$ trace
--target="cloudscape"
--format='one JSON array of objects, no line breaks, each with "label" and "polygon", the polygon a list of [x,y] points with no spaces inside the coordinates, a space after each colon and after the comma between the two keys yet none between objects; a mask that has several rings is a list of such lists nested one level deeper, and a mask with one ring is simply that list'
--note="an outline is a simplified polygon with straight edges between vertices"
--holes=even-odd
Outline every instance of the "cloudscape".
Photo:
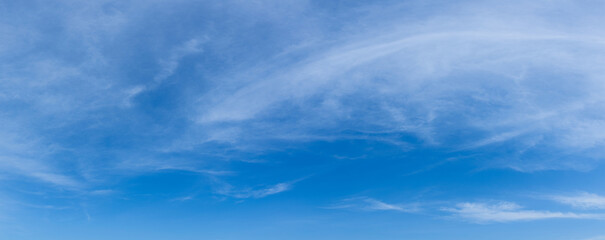
[{"label": "cloudscape", "polygon": [[222,239],[374,239],[453,240],[492,239],[605,240],[605,2],[588,0],[484,1],[401,0],[342,1],[338,0],[130,0],[52,1],[30,0],[0,0],[0,239],[23,240],[28,239]]}]

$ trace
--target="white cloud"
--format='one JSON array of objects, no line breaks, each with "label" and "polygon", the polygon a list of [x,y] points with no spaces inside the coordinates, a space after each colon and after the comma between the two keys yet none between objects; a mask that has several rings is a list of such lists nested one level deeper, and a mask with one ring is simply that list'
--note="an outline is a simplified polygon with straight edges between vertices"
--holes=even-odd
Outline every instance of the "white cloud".
[{"label": "white cloud", "polygon": [[[583,8],[588,6],[562,1],[554,6],[545,2],[511,4],[496,12],[489,4],[477,6],[464,5],[436,16],[413,22],[391,16],[387,18],[371,17],[372,25],[382,27],[360,32],[356,35],[343,34],[326,43],[316,42],[245,70],[221,77],[216,90],[198,98],[200,112],[195,119],[208,134],[224,132],[223,128],[238,128],[222,141],[241,146],[247,141],[285,136],[302,141],[316,139],[353,128],[359,132],[412,133],[428,143],[457,148],[477,148],[515,141],[516,149],[508,158],[515,158],[538,148],[558,149],[567,154],[584,154],[592,157],[605,155],[598,147],[605,144],[603,121],[603,109],[605,85],[599,80],[605,77],[605,71],[596,63],[604,61],[605,33],[583,28],[567,28],[552,22],[550,13],[560,11],[577,24],[596,24],[589,16],[577,16],[556,6]],[[564,159],[564,164],[549,164],[536,160],[527,166],[521,160],[500,164],[514,169],[535,170],[550,168],[581,168],[582,164],[593,165],[587,161]],[[452,141],[452,135],[467,132],[469,136],[459,136]],[[388,8],[383,6],[374,8],[378,13]],[[287,113],[287,120],[276,118]]]},{"label": "white cloud", "polygon": [[153,81],[149,81],[149,83],[138,85],[124,91],[126,96],[124,98],[123,105],[127,107],[132,107],[132,99],[143,92],[155,89],[164,81],[173,75],[178,68],[182,59],[187,56],[203,52],[201,45],[206,40],[201,38],[193,38],[187,41],[186,41],[169,51],[168,56],[159,60],[159,66],[160,64],[159,72],[154,76]]},{"label": "white cloud", "polygon": [[29,134],[27,130],[20,128],[18,124],[13,124],[7,121],[2,121],[0,125],[0,170],[10,177],[22,176],[39,181],[43,183],[63,188],[76,189],[83,187],[83,183],[71,176],[62,173],[63,169],[58,168],[50,164],[45,161],[51,154],[57,150],[57,146],[50,144],[42,144],[43,141]]},{"label": "white cloud", "polygon": [[[605,49],[605,34],[591,27],[603,23],[603,15],[577,14],[567,9],[585,10],[590,7],[571,1],[531,1],[516,1],[505,6],[468,5],[430,13],[418,21],[401,18],[401,5],[375,5],[354,23],[333,23],[354,31],[309,36],[290,49],[252,63],[236,61],[239,56],[218,51],[217,68],[223,67],[221,60],[230,59],[242,65],[211,75],[212,79],[200,84],[211,91],[191,89],[197,101],[184,97],[177,107],[195,108],[200,111],[182,111],[197,122],[197,126],[183,126],[183,136],[171,142],[188,151],[199,150],[191,145],[221,142],[241,150],[246,143],[261,145],[266,138],[293,141],[331,141],[341,139],[369,139],[409,147],[396,133],[413,133],[428,143],[478,148],[515,141],[515,155],[541,145],[547,150],[560,149],[561,154],[579,154],[598,159],[605,155],[601,149],[605,143],[603,66]],[[83,171],[135,169],[141,172],[174,169],[197,172],[213,176],[232,174],[228,171],[201,170],[199,160],[149,160],[139,152],[161,151],[157,144],[130,146],[128,158],[116,153],[116,164],[82,164],[81,169],[63,169],[44,159],[48,146],[72,137],[60,132],[77,132],[78,123],[88,129],[106,123],[109,130],[122,131],[124,119],[104,107],[127,106],[132,98],[172,76],[178,69],[184,57],[201,52],[206,39],[187,36],[173,42],[158,40],[165,48],[134,53],[160,60],[159,69],[141,70],[150,72],[150,77],[143,82],[116,68],[111,52],[136,51],[118,43],[127,41],[119,37],[119,33],[148,33],[127,28],[142,23],[132,21],[150,18],[151,4],[143,7],[128,3],[124,9],[102,1],[97,3],[79,3],[66,18],[51,22],[64,24],[69,36],[49,36],[36,26],[1,24],[0,38],[9,45],[0,47],[3,56],[28,56],[14,61],[0,61],[0,100],[15,103],[15,108],[3,108],[2,125],[11,124],[17,133],[6,133],[0,128],[0,169],[63,187],[86,186]],[[303,0],[292,4],[283,2],[239,3],[234,15],[251,10],[268,21],[258,25],[301,30],[287,25],[300,20],[284,21],[281,15],[295,15],[307,6]],[[567,213],[507,209],[500,206],[470,204],[456,208],[458,214],[473,215],[500,220],[586,216]],[[281,183],[257,188],[241,189],[226,187],[216,193],[237,198],[261,198],[290,190],[293,183]],[[586,158],[562,159],[559,164],[532,159],[530,164],[509,162],[505,165],[521,171],[530,169],[573,168]],[[346,203],[367,210],[408,211],[410,207],[368,198]],[[557,199],[578,208],[602,208],[600,196],[587,195]],[[140,123],[154,125],[137,129],[145,131],[174,123],[156,122],[155,116],[147,117]],[[43,37],[58,37],[71,41],[57,45],[45,43]],[[136,139],[154,139],[154,134],[132,132]],[[22,53],[31,51],[32,46],[48,51],[39,55]],[[14,134],[39,141],[17,141]],[[93,152],[114,160],[114,153]],[[170,139],[169,131],[162,131],[159,139]],[[241,37],[229,32],[222,40]],[[103,139],[112,133],[102,133],[93,142]],[[116,63],[136,66],[136,60]],[[470,132],[478,136],[457,136],[462,132]],[[181,139],[192,139],[193,144],[181,144]],[[191,31],[198,35],[204,28],[196,28]],[[357,28],[362,25],[379,27],[368,29]],[[341,133],[353,129],[358,135]],[[51,132],[61,136],[42,136]],[[316,26],[318,33],[326,25]],[[233,47],[227,43],[220,50]],[[152,49],[152,44],[140,48]],[[111,116],[109,121],[99,116]],[[129,116],[135,117],[146,109]]]},{"label": "white cloud", "polygon": [[480,203],[467,203],[459,203],[455,208],[445,208],[442,210],[449,212],[454,213],[454,216],[468,221],[480,223],[501,222],[526,221],[548,219],[603,219],[605,215],[599,214],[575,213],[569,212],[558,212],[529,210],[523,210],[522,207],[514,203],[506,202],[502,202],[494,204]]},{"label": "white cloud", "polygon": [[584,209],[605,209],[605,197],[596,194],[588,193],[582,193],[577,195],[563,196],[552,196],[551,199],[558,202],[569,205],[575,208]]},{"label": "white cloud", "polygon": [[9,157],[0,155],[0,169],[4,170],[8,170],[9,173],[28,177],[42,182],[60,187],[76,190],[84,186],[82,182],[77,180],[70,176],[59,173],[60,172],[39,160],[35,159],[17,158]]},{"label": "white cloud", "polygon": [[192,196],[183,196],[185,197],[180,197],[172,199],[171,200],[171,201],[175,201],[180,202],[189,201],[195,198]]},{"label": "white cloud", "polygon": [[605,240],[605,235],[601,235],[603,236],[599,236],[591,237],[583,240]]},{"label": "white cloud", "polygon": [[250,198],[263,198],[272,195],[287,191],[292,189],[292,183],[280,183],[255,189],[247,188],[249,189],[236,189],[232,186],[228,184],[223,183],[221,188],[216,191],[217,194],[223,195],[235,198],[243,198],[241,199]]},{"label": "white cloud", "polygon": [[373,198],[365,197],[355,197],[341,200],[337,203],[325,208],[332,209],[353,209],[369,211],[387,211],[408,212],[406,213],[416,212],[420,211],[420,210],[417,204],[390,204]]},{"label": "white cloud", "polygon": [[111,189],[97,189],[99,190],[94,190],[89,192],[90,195],[97,196],[107,196],[116,194],[116,191]]},{"label": "white cloud", "polygon": [[161,66],[162,66],[160,72],[155,76],[154,81],[156,82],[160,82],[171,76],[178,67],[180,62],[182,58],[188,55],[201,53],[203,50],[201,46],[203,42],[201,39],[194,38],[185,42],[180,46],[171,51],[170,56],[166,59],[160,60]]}]

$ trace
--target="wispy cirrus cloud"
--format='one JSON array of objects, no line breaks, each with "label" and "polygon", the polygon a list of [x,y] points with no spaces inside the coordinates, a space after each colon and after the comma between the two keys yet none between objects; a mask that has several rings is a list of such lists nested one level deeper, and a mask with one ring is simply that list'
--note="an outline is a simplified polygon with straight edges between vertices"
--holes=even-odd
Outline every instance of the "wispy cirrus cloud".
[{"label": "wispy cirrus cloud", "polygon": [[[605,117],[599,114],[605,100],[600,93],[604,87],[599,80],[605,73],[596,63],[603,59],[605,33],[582,28],[573,30],[549,21],[552,12],[563,6],[583,9],[584,5],[561,0],[561,5],[542,8],[540,4],[520,3],[497,12],[483,4],[464,4],[437,17],[408,22],[404,19],[372,17],[363,19],[384,26],[353,35],[344,35],[334,44],[321,42],[288,52],[259,66],[275,66],[262,68],[257,65],[234,75],[221,76],[226,85],[198,98],[208,104],[200,105],[196,120],[200,128],[219,133],[234,129],[224,142],[239,145],[287,136],[291,140],[305,141],[330,136],[354,128],[361,133],[375,132],[413,134],[425,143],[449,148],[469,150],[494,147],[505,143],[515,147],[514,153],[507,153],[506,162],[492,161],[491,165],[525,171],[552,169],[588,169],[598,161],[593,157],[603,155],[599,148],[605,141],[602,121]],[[537,159],[525,161],[527,155],[540,155],[549,160],[548,164]],[[594,24],[594,19],[578,15],[577,23]],[[557,149],[559,156],[551,156],[543,149]],[[585,161],[575,160],[574,155],[586,156]]]},{"label": "wispy cirrus cloud", "polygon": [[247,198],[262,198],[284,192],[292,189],[293,185],[292,183],[284,182],[285,183],[280,183],[272,185],[265,186],[257,188],[236,188],[229,184],[222,183],[220,188],[215,191],[216,194],[222,195],[234,198],[246,199]]},{"label": "wispy cirrus cloud", "polygon": [[61,148],[55,145],[44,145],[42,140],[38,139],[27,131],[22,131],[19,125],[5,121],[4,124],[0,129],[0,136],[3,140],[0,140],[0,173],[13,179],[19,179],[23,177],[30,180],[35,180],[46,185],[74,190],[84,187],[84,183],[75,177],[65,173],[66,169],[62,169],[47,163],[44,160],[49,158],[52,154]]},{"label": "wispy cirrus cloud", "polygon": [[406,213],[431,213],[444,218],[453,219],[474,223],[482,224],[545,220],[550,219],[582,219],[605,220],[605,213],[591,212],[568,212],[545,210],[538,210],[526,209],[516,203],[504,201],[478,202],[464,202],[456,204],[452,207],[449,203],[441,201],[433,202],[398,204],[387,203],[373,198],[365,197],[354,197],[341,200],[324,208],[329,209],[350,209],[368,211],[392,211]]},{"label": "wispy cirrus cloud", "polygon": [[584,209],[605,209],[605,197],[596,194],[584,192],[579,194],[573,195],[565,195],[551,196],[550,199],[557,202],[564,204],[569,205],[575,208]]},{"label": "wispy cirrus cloud", "polygon": [[[279,149],[277,142],[313,142],[347,140],[380,141],[405,150],[425,145],[458,151],[494,150],[484,164],[527,172],[550,169],[590,169],[605,156],[604,89],[605,32],[591,27],[604,21],[602,14],[576,14],[595,7],[572,1],[537,1],[529,3],[521,1],[505,6],[470,1],[460,5],[423,9],[422,17],[412,20],[401,14],[409,5],[390,2],[364,4],[352,10],[360,13],[327,27],[325,15],[315,13],[312,4],[306,1],[247,3],[227,1],[223,4],[179,2],[173,4],[101,1],[75,4],[60,1],[53,8],[21,6],[32,21],[17,21],[20,17],[4,15],[0,24],[0,39],[8,44],[0,46],[0,95],[3,125],[10,125],[11,131],[0,129],[0,170],[63,188],[77,189],[106,183],[107,178],[129,176],[166,170],[182,170],[216,178],[234,173],[227,167],[210,167],[217,160],[207,156],[208,152],[220,152],[227,159],[239,159],[237,153]],[[546,211],[524,210],[517,205],[466,203],[448,210],[461,217],[486,221],[512,221],[552,218],[584,218],[590,215]],[[216,194],[236,198],[261,198],[293,190],[294,182],[247,184],[239,182],[217,187]],[[415,206],[394,204],[371,198],[343,201],[341,206],[367,210],[412,212]],[[584,209],[603,209],[601,196],[582,195],[555,198],[560,202]],[[203,13],[181,14],[176,21],[169,18],[191,9],[209,9],[208,14],[237,17],[223,22],[218,19],[206,20]],[[190,30],[168,28],[156,31],[154,26],[183,26],[184,21],[195,22]],[[259,40],[248,36],[259,31],[255,26],[262,26],[268,33]],[[67,6],[72,14],[48,14]],[[47,154],[45,146],[51,145],[60,149]],[[404,136],[413,135],[418,141],[407,142]],[[25,142],[12,136],[27,136]],[[324,29],[351,29],[328,32]]]},{"label": "wispy cirrus cloud", "polygon": [[[575,26],[588,26],[602,19],[600,15],[575,16],[569,9],[587,9],[580,3],[559,0],[559,5],[519,2],[496,11],[488,4],[465,4],[433,14],[434,9],[425,9],[426,15],[413,21],[392,13],[406,10],[406,4],[369,4],[358,7],[362,14],[353,21],[380,27],[350,32],[323,33],[322,16],[311,14],[309,2],[296,1],[286,4],[268,1],[261,5],[248,6],[246,19],[275,27],[274,41],[283,44],[264,51],[251,51],[250,61],[239,62],[236,67],[226,68],[244,52],[234,36],[213,31],[211,27],[197,27],[187,34],[158,34],[141,19],[152,18],[171,26],[176,23],[159,16],[151,4],[137,1],[119,4],[107,0],[92,3],[59,2],[57,6],[70,6],[72,14],[54,16],[41,8],[27,9],[29,14],[51,20],[43,22],[66,31],[48,32],[41,22],[15,22],[14,18],[6,17],[2,26],[3,39],[12,47],[2,47],[3,58],[0,64],[0,99],[8,103],[2,110],[17,129],[27,129],[32,137],[41,139],[41,145],[50,144],[87,156],[73,159],[92,159],[83,149],[114,161],[73,160],[88,167],[66,171],[93,178],[102,178],[98,172],[126,165],[141,167],[138,172],[155,171],[144,164],[129,164],[130,159],[146,159],[171,145],[169,153],[207,150],[216,143],[244,152],[271,148],[271,141],[307,142],[358,139],[383,142],[409,149],[413,146],[400,138],[404,134],[414,135],[424,143],[451,149],[478,149],[510,143],[515,151],[503,153],[506,162],[493,164],[523,171],[569,168],[591,168],[598,160],[605,140],[602,110],[603,103],[601,78],[605,73],[597,63],[602,62],[604,33],[590,28],[570,28],[552,21],[552,12],[571,17]],[[206,54],[215,58],[213,62],[228,70],[190,77],[200,81],[193,84],[178,85],[178,79],[169,84],[169,97],[158,94],[163,89],[156,86],[179,71],[185,57]],[[36,177],[66,184],[77,175],[61,179],[55,165],[38,158],[32,158],[44,171]],[[106,148],[100,139],[121,139],[133,149],[122,155]],[[293,19],[292,15],[308,17],[296,24],[298,32],[286,34],[279,29],[292,29],[284,19]],[[240,2],[237,9],[210,4],[209,8],[239,16]],[[133,31],[162,37],[153,41],[130,35]],[[159,5],[175,10],[190,9],[190,5],[180,2],[174,5]],[[298,34],[299,41],[285,43],[276,39],[295,36],[287,34]],[[546,164],[538,159],[552,159],[549,149],[556,149],[559,157]],[[66,131],[76,125],[95,134],[76,134],[83,131]],[[199,160],[190,160],[186,168],[199,170]],[[153,62],[143,64],[131,57],[138,54]],[[524,161],[527,152],[545,157]],[[138,107],[132,98],[148,93]],[[44,46],[45,52],[31,51],[29,46]],[[166,102],[165,106],[150,111],[150,105]],[[12,36],[29,39],[27,45]],[[354,28],[345,21],[335,24]],[[63,45],[55,39],[71,39]],[[251,30],[242,26],[242,35]],[[134,109],[123,110],[124,103]],[[172,165],[169,160],[157,165]]]},{"label": "wispy cirrus cloud", "polygon": [[605,240],[605,235],[600,235],[602,236],[597,236],[584,239],[585,240]]},{"label": "wispy cirrus cloud", "polygon": [[178,68],[183,58],[188,56],[202,53],[203,49],[201,46],[205,40],[202,38],[192,38],[173,48],[168,54],[168,56],[158,59],[159,65],[159,72],[153,77],[152,81],[144,82],[143,84],[137,85],[126,91],[127,93],[127,97],[124,102],[124,106],[132,107],[132,99],[143,92],[153,90],[162,84],[162,82],[171,77]]},{"label": "wispy cirrus cloud", "polygon": [[587,213],[559,212],[534,210],[526,210],[514,203],[509,202],[487,203],[477,203],[468,202],[464,203],[461,203],[452,208],[444,208],[441,210],[453,213],[455,218],[459,218],[467,221],[479,223],[505,222],[524,221],[551,219],[604,219],[605,215],[601,214]]},{"label": "wispy cirrus cloud", "polygon": [[352,209],[368,211],[391,211],[404,212],[408,213],[417,212],[421,210],[418,204],[393,204],[384,202],[373,198],[367,197],[354,197],[341,200],[337,203],[326,207],[328,209]]}]

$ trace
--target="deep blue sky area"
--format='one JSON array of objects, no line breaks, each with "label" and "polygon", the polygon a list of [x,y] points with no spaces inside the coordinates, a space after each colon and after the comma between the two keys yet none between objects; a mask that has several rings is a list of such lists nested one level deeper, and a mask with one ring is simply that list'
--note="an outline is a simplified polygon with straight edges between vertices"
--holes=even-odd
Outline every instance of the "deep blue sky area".
[{"label": "deep blue sky area", "polygon": [[281,240],[285,239],[486,240],[605,240],[605,16],[604,1],[539,0],[535,1],[439,1],[193,0],[98,0],[84,1],[0,0],[0,240],[75,239]]}]

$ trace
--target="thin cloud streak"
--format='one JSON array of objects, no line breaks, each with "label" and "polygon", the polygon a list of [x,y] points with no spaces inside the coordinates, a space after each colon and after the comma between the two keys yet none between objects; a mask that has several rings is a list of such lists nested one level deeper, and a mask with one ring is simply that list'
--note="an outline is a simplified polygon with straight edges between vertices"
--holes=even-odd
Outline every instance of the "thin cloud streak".
[{"label": "thin cloud streak", "polygon": [[293,186],[292,183],[288,183],[280,183],[255,189],[236,189],[232,186],[228,184],[223,183],[221,188],[214,192],[217,194],[235,198],[245,199],[250,198],[262,198],[284,192],[292,189]]},{"label": "thin cloud streak", "polygon": [[596,194],[583,192],[585,193],[574,195],[570,195],[564,196],[566,195],[555,196],[549,197],[554,201],[564,204],[569,205],[575,208],[584,209],[605,209],[605,197]]},{"label": "thin cloud streak", "polygon": [[475,203],[468,202],[458,204],[453,208],[442,208],[443,211],[454,213],[453,217],[472,222],[479,223],[509,222],[522,221],[527,221],[551,219],[604,219],[605,215],[601,214],[584,213],[562,212],[541,211],[533,210],[523,210],[522,207],[514,203],[508,202],[502,202],[493,204],[481,203]]},{"label": "thin cloud streak", "polygon": [[[601,122],[604,116],[595,116],[589,113],[599,111],[605,99],[599,94],[605,87],[598,81],[605,73],[596,63],[601,61],[605,47],[605,39],[602,33],[562,28],[545,21],[539,21],[528,29],[527,21],[547,18],[532,4],[521,17],[505,11],[494,16],[486,15],[482,12],[468,16],[458,16],[455,12],[440,18],[406,24],[406,28],[396,27],[398,19],[390,19],[385,28],[345,38],[338,44],[307,46],[305,50],[319,49],[294,62],[276,60],[278,67],[263,69],[251,68],[243,81],[238,77],[226,75],[223,79],[231,86],[200,97],[197,102],[210,103],[199,106],[200,112],[195,119],[200,128],[219,133],[224,132],[222,125],[234,130],[222,141],[241,146],[254,140],[286,135],[304,142],[314,132],[318,138],[344,130],[350,125],[362,130],[413,134],[427,143],[459,150],[469,150],[517,141],[517,157],[522,159],[525,152],[538,151],[542,148],[555,148],[564,151],[581,148],[597,155],[603,155],[597,147],[605,143]],[[525,165],[520,161],[506,163],[501,166],[528,172],[548,168],[545,164],[539,163]],[[564,168],[579,169],[593,163],[569,161],[563,164],[550,164],[549,168]],[[474,133],[468,137],[457,137],[455,143],[449,140],[451,132],[459,131]],[[280,112],[288,112],[291,118],[286,121],[274,121],[274,115]],[[456,115],[454,128],[444,125],[445,119]],[[542,78],[551,78],[548,89],[543,89]],[[560,94],[569,98],[559,104]],[[244,128],[249,124],[262,127],[256,128]],[[351,104],[349,99],[362,99]],[[571,81],[575,82],[573,87],[566,87]]]},{"label": "thin cloud streak", "polygon": [[421,210],[417,204],[394,204],[386,203],[382,201],[373,198],[367,197],[355,197],[351,198],[344,199],[333,205],[325,207],[327,209],[350,209],[368,211],[394,211],[398,212],[411,213],[418,212]]},{"label": "thin cloud streak", "polygon": [[603,236],[597,236],[584,239],[585,240],[605,240],[605,235],[601,235]]},{"label": "thin cloud streak", "polygon": [[[387,197],[400,190],[412,191],[431,185],[446,195],[485,193],[511,189],[485,189],[486,184],[469,183],[462,192],[451,186],[479,176],[462,172],[479,165],[525,172],[558,169],[589,170],[601,163],[605,156],[605,68],[605,32],[600,27],[605,19],[593,6],[575,1],[528,1],[440,4],[418,11],[390,1],[359,3],[360,8],[341,5],[337,12],[320,1],[181,1],[161,3],[156,1],[100,1],[76,3],[69,1],[15,3],[1,9],[0,40],[0,96],[0,176],[7,186],[0,191],[14,191],[12,185],[42,192],[25,200],[62,203],[69,207],[89,204],[92,215],[108,210],[93,221],[100,223],[128,207],[167,201],[206,204],[208,194],[211,200],[256,201],[266,203],[318,193],[317,200],[363,192],[377,195],[340,200],[328,208],[353,210],[367,215],[423,213],[476,223],[494,223],[556,219],[604,219],[597,210],[605,209],[605,197],[590,193],[552,196],[548,199],[580,210],[525,209],[515,203],[434,203],[397,201]],[[298,176],[307,174],[320,178],[318,187],[296,187],[298,180],[284,182],[284,176]],[[520,186],[518,174],[502,171],[486,180],[512,180],[502,188]],[[364,156],[356,161],[334,161],[335,156]]]}]

